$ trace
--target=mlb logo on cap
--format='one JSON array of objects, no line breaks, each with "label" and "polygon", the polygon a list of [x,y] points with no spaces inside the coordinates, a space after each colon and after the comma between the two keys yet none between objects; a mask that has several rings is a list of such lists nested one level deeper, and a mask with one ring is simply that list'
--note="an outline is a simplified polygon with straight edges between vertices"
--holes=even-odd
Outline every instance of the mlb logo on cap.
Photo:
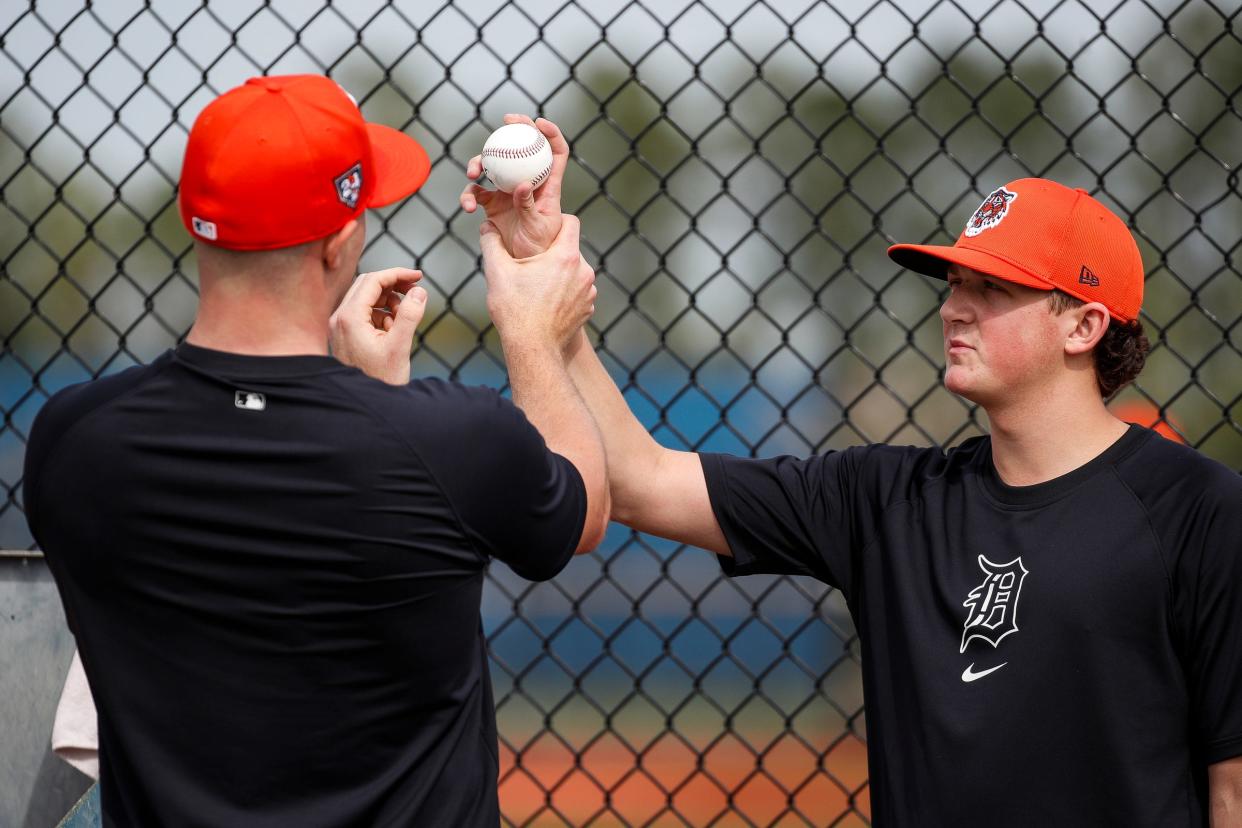
[{"label": "mlb logo on cap", "polygon": [[214,223],[195,216],[191,218],[191,229],[194,234],[208,240],[216,240],[218,236],[217,228]]}]

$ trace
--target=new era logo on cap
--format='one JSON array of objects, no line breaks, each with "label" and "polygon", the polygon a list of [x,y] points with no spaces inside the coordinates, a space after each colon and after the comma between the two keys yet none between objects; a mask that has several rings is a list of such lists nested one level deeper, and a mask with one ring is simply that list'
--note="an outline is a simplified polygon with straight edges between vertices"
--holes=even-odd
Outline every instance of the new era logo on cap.
[{"label": "new era logo on cap", "polygon": [[1100,287],[1100,280],[1087,266],[1083,265],[1080,272],[1078,283],[1094,287]]}]

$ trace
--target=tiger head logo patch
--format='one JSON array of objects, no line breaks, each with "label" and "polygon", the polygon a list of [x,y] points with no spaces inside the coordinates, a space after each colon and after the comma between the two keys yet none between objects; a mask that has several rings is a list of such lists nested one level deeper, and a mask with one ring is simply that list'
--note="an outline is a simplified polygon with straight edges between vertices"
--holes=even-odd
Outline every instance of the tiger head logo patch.
[{"label": "tiger head logo patch", "polygon": [[1000,187],[991,193],[983,202],[968,221],[964,233],[968,237],[973,237],[999,224],[1008,213],[1010,204],[1017,198],[1017,194],[1008,190],[1004,187]]}]

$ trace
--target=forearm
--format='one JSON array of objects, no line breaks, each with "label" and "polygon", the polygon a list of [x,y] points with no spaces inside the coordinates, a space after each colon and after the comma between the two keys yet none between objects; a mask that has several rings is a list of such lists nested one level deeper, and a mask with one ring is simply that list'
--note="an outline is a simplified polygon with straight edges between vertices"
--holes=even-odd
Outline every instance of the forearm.
[{"label": "forearm", "polygon": [[567,355],[570,374],[600,428],[608,460],[607,466],[613,519],[640,531],[675,540],[727,555],[730,550],[713,512],[701,463],[696,453],[664,448],[657,443],[633,414],[616,384],[581,331]]},{"label": "forearm", "polygon": [[580,331],[570,348],[567,361],[569,373],[599,427],[608,459],[608,473],[614,519],[632,526],[644,513],[643,500],[650,496],[656,468],[664,451],[631,411],[620,390],[603,365],[584,332]]},{"label": "forearm", "polygon": [[1209,765],[1210,828],[1242,828],[1242,756]]},{"label": "forearm", "polygon": [[513,401],[541,434],[550,450],[569,459],[582,476],[588,496],[587,518],[578,552],[590,551],[602,540],[609,519],[610,507],[606,457],[599,428],[566,369],[563,356],[553,348],[501,341],[508,367]]}]

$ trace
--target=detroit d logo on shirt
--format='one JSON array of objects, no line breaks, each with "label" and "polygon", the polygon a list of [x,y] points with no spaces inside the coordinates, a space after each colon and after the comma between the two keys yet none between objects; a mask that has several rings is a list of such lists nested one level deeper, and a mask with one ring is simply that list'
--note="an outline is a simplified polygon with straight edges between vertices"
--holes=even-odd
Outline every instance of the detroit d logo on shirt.
[{"label": "detroit d logo on shirt", "polygon": [[1008,212],[1010,204],[1017,198],[1017,194],[1001,187],[991,193],[984,201],[968,221],[964,232],[967,237],[977,236],[984,231],[996,226],[1004,219]]},{"label": "detroit d logo on shirt", "polygon": [[1005,564],[996,564],[979,554],[978,562],[985,575],[983,582],[971,590],[963,606],[970,609],[965,622],[960,652],[964,653],[969,643],[976,638],[989,642],[994,648],[1008,635],[1018,631],[1017,612],[1021,586],[1029,571],[1023,566],[1021,556]]},{"label": "detroit d logo on shirt", "polygon": [[351,210],[357,206],[363,181],[362,176],[361,164],[359,162],[334,180],[338,199]]}]

